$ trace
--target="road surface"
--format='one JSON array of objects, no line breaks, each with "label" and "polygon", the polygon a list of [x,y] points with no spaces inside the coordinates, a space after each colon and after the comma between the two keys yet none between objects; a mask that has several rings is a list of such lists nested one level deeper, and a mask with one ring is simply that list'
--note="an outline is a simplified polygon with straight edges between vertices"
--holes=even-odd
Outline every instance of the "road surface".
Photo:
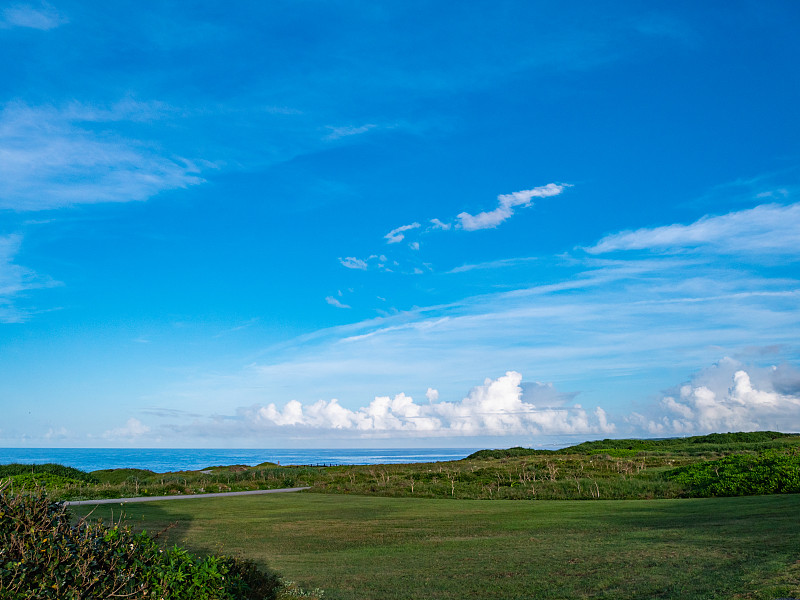
[{"label": "road surface", "polygon": [[277,493],[295,492],[309,489],[309,487],[297,487],[293,488],[288,488],[264,490],[256,490],[232,492],[176,495],[139,497],[69,501],[63,503],[67,506],[92,505],[101,504],[115,504],[169,500],[179,500],[209,498]]}]

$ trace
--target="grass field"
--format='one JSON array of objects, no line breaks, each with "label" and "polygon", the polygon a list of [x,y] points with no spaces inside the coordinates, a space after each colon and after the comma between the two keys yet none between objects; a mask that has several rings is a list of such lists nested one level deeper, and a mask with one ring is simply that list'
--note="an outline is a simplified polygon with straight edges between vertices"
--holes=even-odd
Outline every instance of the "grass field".
[{"label": "grass field", "polygon": [[[164,535],[169,543],[178,543],[194,551],[239,554],[260,561],[307,588],[323,587],[326,599],[545,599],[590,598],[771,599],[800,595],[800,495],[641,501],[492,501],[391,498],[302,493],[232,498],[129,504],[123,509],[129,523],[154,533],[176,522]],[[119,505],[97,507],[92,517],[119,518]],[[86,513],[91,507],[74,508],[74,513]]]}]

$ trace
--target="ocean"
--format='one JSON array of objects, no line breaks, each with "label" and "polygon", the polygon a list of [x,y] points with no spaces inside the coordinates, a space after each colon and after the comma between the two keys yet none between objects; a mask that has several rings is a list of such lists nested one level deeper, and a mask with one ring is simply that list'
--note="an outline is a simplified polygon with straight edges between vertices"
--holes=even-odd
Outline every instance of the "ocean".
[{"label": "ocean", "polygon": [[458,460],[464,458],[480,448],[454,449],[231,449],[131,449],[63,448],[0,448],[0,464],[18,463],[31,464],[55,463],[88,471],[118,468],[138,468],[161,472],[202,469],[206,467],[237,464],[254,466],[263,462],[274,462],[283,465],[341,465],[394,464]]}]

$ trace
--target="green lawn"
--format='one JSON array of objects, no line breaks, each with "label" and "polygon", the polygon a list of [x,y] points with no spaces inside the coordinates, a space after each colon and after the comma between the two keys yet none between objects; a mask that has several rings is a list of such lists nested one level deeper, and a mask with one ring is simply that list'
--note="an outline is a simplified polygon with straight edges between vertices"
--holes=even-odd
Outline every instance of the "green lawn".
[{"label": "green lawn", "polygon": [[[662,598],[739,598],[772,599],[800,594],[800,495],[641,501],[490,501],[389,498],[301,493],[230,498],[128,504],[124,511],[130,523],[154,533],[174,522],[178,523],[164,537],[195,551],[239,554],[261,561],[304,587],[326,589],[326,599],[399,599]],[[109,520],[112,508],[117,519],[121,507],[112,505],[99,507],[93,514]],[[86,513],[90,507],[80,507],[73,512]]]}]

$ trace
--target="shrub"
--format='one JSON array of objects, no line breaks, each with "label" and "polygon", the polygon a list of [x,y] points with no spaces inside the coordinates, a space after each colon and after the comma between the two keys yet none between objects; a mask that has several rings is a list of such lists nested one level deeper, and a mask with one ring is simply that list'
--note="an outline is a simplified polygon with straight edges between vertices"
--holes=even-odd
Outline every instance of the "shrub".
[{"label": "shrub", "polygon": [[727,456],[718,460],[699,462],[672,470],[665,474],[667,479],[688,486],[694,496],[735,496],[800,492],[800,455],[796,450],[788,451],[768,450],[759,455],[741,454]]},{"label": "shrub", "polygon": [[111,597],[156,598],[167,600],[250,600],[275,599],[281,586],[277,575],[260,571],[253,562],[225,556],[196,557],[179,547],[162,549],[155,540],[145,533],[136,534],[126,527],[81,521],[73,525],[70,514],[61,503],[51,502],[43,493],[11,495],[0,486],[0,598],[7,600],[51,599],[66,600],[106,599]]},{"label": "shrub", "polygon": [[0,479],[18,476],[31,476],[48,475],[69,480],[75,480],[87,483],[97,484],[99,482],[98,478],[91,474],[81,470],[74,468],[52,463],[40,464],[29,464],[11,463],[13,464],[0,465]]}]

